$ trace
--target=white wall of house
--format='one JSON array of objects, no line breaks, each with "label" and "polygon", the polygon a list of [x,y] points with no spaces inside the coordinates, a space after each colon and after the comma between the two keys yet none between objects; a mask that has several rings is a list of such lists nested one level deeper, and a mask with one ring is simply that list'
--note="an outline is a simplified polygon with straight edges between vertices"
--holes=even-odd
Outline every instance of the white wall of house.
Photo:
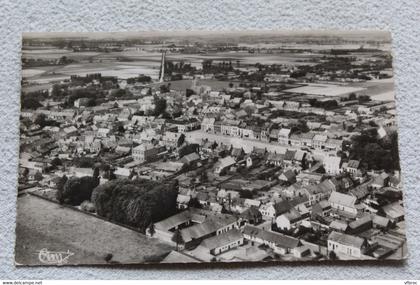
[{"label": "white wall of house", "polygon": [[350,245],[347,245],[335,242],[335,241],[328,240],[328,251],[333,251],[336,253],[344,254],[350,256],[360,258],[361,256],[361,249]]},{"label": "white wall of house", "polygon": [[346,212],[352,214],[357,214],[357,209],[353,207],[346,206],[341,204],[336,204],[338,203],[331,202],[331,206],[332,208],[337,210]]},{"label": "white wall of house", "polygon": [[210,251],[212,254],[217,255],[227,251],[233,248],[235,248],[243,244],[244,242],[244,241],[243,237],[239,239],[230,243],[216,248]]}]

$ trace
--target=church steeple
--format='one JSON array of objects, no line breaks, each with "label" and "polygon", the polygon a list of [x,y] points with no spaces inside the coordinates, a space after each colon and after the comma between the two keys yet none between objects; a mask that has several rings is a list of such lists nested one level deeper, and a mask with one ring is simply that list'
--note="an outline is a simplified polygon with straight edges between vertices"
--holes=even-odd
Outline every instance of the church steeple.
[{"label": "church steeple", "polygon": [[165,61],[166,51],[162,51],[161,63],[160,70],[159,82],[164,82],[165,66]]}]

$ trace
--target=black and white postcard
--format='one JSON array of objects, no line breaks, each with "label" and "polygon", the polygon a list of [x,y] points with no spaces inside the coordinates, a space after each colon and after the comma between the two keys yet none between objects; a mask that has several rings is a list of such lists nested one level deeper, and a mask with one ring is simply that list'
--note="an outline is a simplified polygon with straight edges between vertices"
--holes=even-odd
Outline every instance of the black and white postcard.
[{"label": "black and white postcard", "polygon": [[290,261],[361,260],[398,260],[407,258],[406,231],[398,146],[398,134],[390,33],[381,31],[272,31],[196,32],[63,33],[24,33],[22,40],[22,63],[19,166],[15,261],[17,265],[74,265]]}]

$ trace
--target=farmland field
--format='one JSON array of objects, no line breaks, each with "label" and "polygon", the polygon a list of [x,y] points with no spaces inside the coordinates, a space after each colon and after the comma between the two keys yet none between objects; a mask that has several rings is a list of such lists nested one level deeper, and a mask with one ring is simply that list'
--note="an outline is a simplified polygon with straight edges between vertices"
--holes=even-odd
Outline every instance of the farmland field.
[{"label": "farmland field", "polygon": [[[95,73],[99,72],[106,76],[117,76],[123,79],[137,76],[140,74],[151,76],[154,80],[158,78],[161,58],[161,53],[156,51],[134,50],[125,50],[121,52],[74,52],[64,49],[45,48],[24,50],[23,49],[22,58],[27,59],[39,59],[54,60],[64,56],[75,61],[75,63],[67,65],[34,67],[23,70],[22,74],[25,79],[33,82],[42,83],[48,83],[49,78],[54,81],[61,80],[68,78],[72,75],[84,75],[88,73]],[[166,57],[167,61],[183,61],[190,64],[200,69],[203,60],[210,59],[214,61],[231,61],[235,65],[239,63],[241,67],[248,66],[253,66],[257,63],[266,64],[309,65],[315,64],[312,60],[320,55],[313,53],[293,53],[265,54],[251,54],[244,52],[212,52],[205,54],[188,54],[170,53],[168,52]]]}]

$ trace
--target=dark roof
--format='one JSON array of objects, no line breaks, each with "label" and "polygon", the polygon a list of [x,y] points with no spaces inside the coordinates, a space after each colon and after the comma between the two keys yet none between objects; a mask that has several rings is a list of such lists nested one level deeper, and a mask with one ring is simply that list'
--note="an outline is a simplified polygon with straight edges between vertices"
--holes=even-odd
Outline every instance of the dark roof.
[{"label": "dark roof", "polygon": [[370,215],[366,215],[350,223],[349,222],[349,227],[353,229],[355,229],[361,226],[372,222],[372,217],[371,219]]},{"label": "dark roof", "polygon": [[195,152],[188,154],[184,156],[181,158],[181,162],[186,163],[187,163],[187,164],[195,161],[200,160],[200,156],[196,153]]},{"label": "dark roof", "polygon": [[356,170],[359,166],[360,162],[357,160],[349,160],[347,166],[348,167],[355,168]]},{"label": "dark roof", "polygon": [[174,250],[170,252],[160,263],[201,263],[202,261],[193,257],[177,251]]},{"label": "dark roof", "polygon": [[284,156],[284,160],[288,160],[290,161],[294,159],[296,152],[297,151],[287,150]]},{"label": "dark roof", "polygon": [[361,238],[356,236],[345,234],[333,231],[329,236],[328,239],[329,240],[336,242],[340,244],[352,246],[359,248],[361,248],[364,243],[364,239]]},{"label": "dark roof", "polygon": [[293,179],[294,177],[295,179],[296,174],[291,170],[290,169],[286,171],[281,174],[280,176],[283,175],[286,177],[287,181],[289,181]]},{"label": "dark roof", "polygon": [[187,210],[172,216],[166,219],[159,222],[155,223],[155,227],[158,229],[164,230],[168,230],[191,220],[193,220],[193,216],[198,216],[191,210]]},{"label": "dark roof", "polygon": [[248,225],[244,226],[243,234],[246,235],[253,237],[256,237],[269,242],[273,243],[277,246],[283,248],[288,248],[290,249],[298,247],[300,243],[298,239],[289,236],[274,232],[270,231],[267,231],[256,227]]},{"label": "dark roof", "polygon": [[237,229],[233,229],[233,230],[228,231],[219,235],[214,236],[210,238],[204,240],[201,244],[203,246],[211,250],[217,248],[230,244],[239,240],[243,238],[242,234]]},{"label": "dark roof", "polygon": [[257,207],[252,206],[240,214],[240,216],[245,219],[252,220],[258,219],[263,217],[261,213],[258,209]]},{"label": "dark roof", "polygon": [[188,242],[194,239],[198,239],[208,235],[217,231],[217,230],[222,228],[235,222],[236,218],[232,216],[228,215],[216,215],[208,218],[203,223],[194,225],[190,227],[182,229],[181,232],[184,242]]},{"label": "dark roof", "polygon": [[349,191],[349,195],[350,194],[357,198],[358,200],[366,197],[369,193],[369,191],[367,185],[361,185]]}]

